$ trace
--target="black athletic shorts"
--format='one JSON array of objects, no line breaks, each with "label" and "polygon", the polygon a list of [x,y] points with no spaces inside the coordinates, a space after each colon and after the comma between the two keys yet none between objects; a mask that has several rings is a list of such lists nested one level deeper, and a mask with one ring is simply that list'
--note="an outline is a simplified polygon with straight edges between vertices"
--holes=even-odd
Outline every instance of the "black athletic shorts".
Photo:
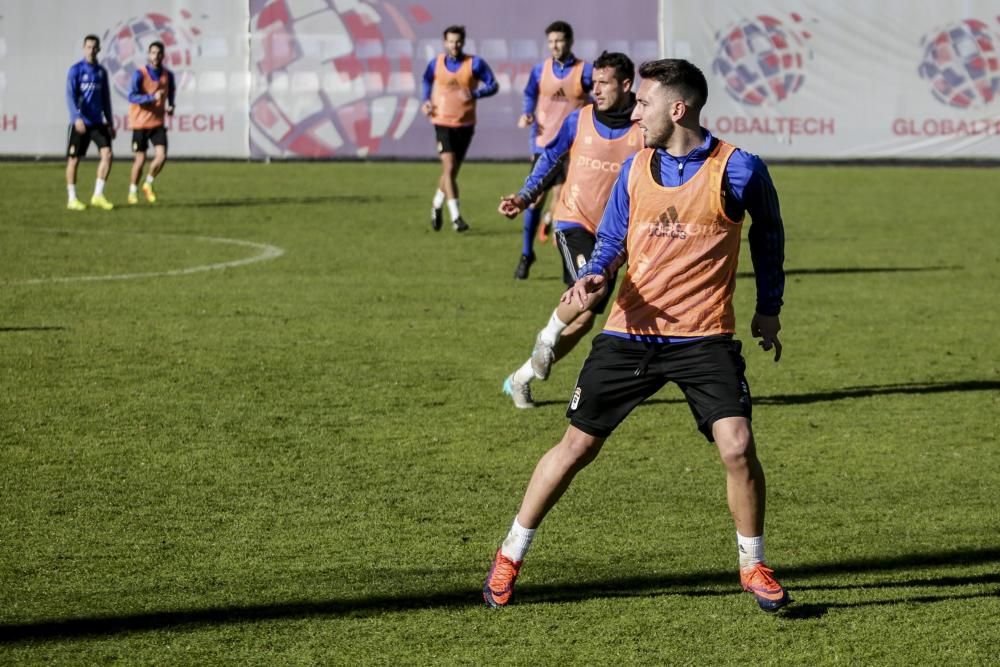
[{"label": "black athletic shorts", "polygon": [[[564,162],[558,174],[550,184],[550,188],[557,185],[561,185],[565,182],[567,169],[566,163]],[[531,162],[531,169],[529,169],[529,175],[533,169],[534,166],[541,156],[541,153],[534,153]]]},{"label": "black athletic shorts", "polygon": [[159,127],[143,129],[137,129],[133,131],[132,148],[132,152],[146,152],[150,143],[155,146],[163,146],[166,150],[167,146],[167,131],[165,126],[159,126]]},{"label": "black athletic shorts", "polygon": [[439,154],[449,152],[454,154],[457,161],[459,162],[463,161],[470,145],[474,134],[475,126],[448,127],[435,125],[436,136],[437,140],[437,149]]},{"label": "black athletic shorts", "polygon": [[88,126],[85,132],[81,134],[76,131],[75,127],[71,124],[69,128],[68,134],[67,157],[74,157],[81,158],[85,157],[91,141],[100,148],[111,147],[112,139],[110,129],[105,125],[100,125]]},{"label": "black athletic shorts", "polygon": [[654,394],[669,381],[675,382],[683,392],[699,429],[710,442],[714,441],[711,430],[715,420],[736,416],[751,418],[751,396],[745,376],[745,362],[741,354],[741,343],[730,336],[717,335],[690,342],[658,345],[634,341],[603,333],[594,338],[592,349],[581,370],[567,413],[572,425],[588,434],[598,437],[608,437],[635,407]]},{"label": "black athletic shorts", "polygon": [[[597,239],[585,228],[573,226],[556,232],[557,245],[563,260],[563,281],[568,286],[572,286],[578,278],[577,272],[590,260]],[[591,311],[597,314],[603,313],[607,304],[614,293],[616,278],[616,274],[608,284],[608,289],[600,301],[594,304]]]}]

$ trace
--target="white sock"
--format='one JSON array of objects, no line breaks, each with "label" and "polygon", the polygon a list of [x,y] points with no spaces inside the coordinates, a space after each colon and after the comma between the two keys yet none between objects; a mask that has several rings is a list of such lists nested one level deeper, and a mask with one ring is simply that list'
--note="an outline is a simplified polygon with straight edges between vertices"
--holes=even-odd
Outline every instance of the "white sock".
[{"label": "white sock", "polygon": [[513,373],[513,381],[522,384],[529,384],[535,377],[531,364],[531,359],[529,358],[520,368]]},{"label": "white sock", "polygon": [[67,189],[68,201],[72,201],[77,199],[77,196],[75,184],[67,184]]},{"label": "white sock", "polygon": [[448,199],[447,202],[449,213],[451,217],[451,221],[454,222],[460,217],[459,206],[459,199]]},{"label": "white sock", "polygon": [[139,187],[135,184],[131,184],[130,182],[129,189],[129,194],[137,194],[138,188]]},{"label": "white sock", "polygon": [[508,534],[501,547],[501,553],[506,557],[516,562],[520,562],[524,559],[535,533],[537,529],[527,529],[521,526],[515,516],[515,518]]},{"label": "white sock", "polygon": [[95,182],[94,197],[101,196],[103,193],[104,188],[106,180],[98,178]]},{"label": "white sock", "polygon": [[752,537],[746,537],[737,532],[739,559],[741,569],[760,563],[764,562],[764,539],[763,535]]},{"label": "white sock", "polygon": [[438,189],[435,194],[433,200],[432,204],[434,209],[438,209],[442,208],[446,195],[442,190]]},{"label": "white sock", "polygon": [[543,330],[539,334],[541,340],[551,346],[555,345],[561,334],[568,324],[561,321],[558,317],[558,308],[552,314],[549,321]]},{"label": "white sock", "polygon": [[154,181],[154,177],[151,175],[147,175],[145,182],[150,185],[152,185]]}]

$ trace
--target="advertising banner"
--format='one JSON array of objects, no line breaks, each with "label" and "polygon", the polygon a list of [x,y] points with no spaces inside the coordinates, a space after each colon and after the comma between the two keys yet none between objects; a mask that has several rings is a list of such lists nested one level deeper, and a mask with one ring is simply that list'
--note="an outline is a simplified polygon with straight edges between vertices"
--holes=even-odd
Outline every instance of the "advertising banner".
[{"label": "advertising banner", "polygon": [[711,131],[754,152],[773,157],[840,159],[871,158],[1000,158],[1000,2],[993,0],[918,3],[907,0],[825,2],[796,0],[747,0],[737,3],[726,0],[661,0],[661,48],[666,57],[687,58],[703,68],[709,83],[709,99],[703,121]]},{"label": "advertising banner", "polygon": [[582,0],[560,6],[531,0],[482,1],[458,0],[417,0],[413,2],[314,0],[250,0],[251,57],[250,148],[252,156],[328,157],[386,155],[396,157],[433,157],[436,141],[430,123],[420,112],[423,76],[429,62],[443,51],[443,30],[450,25],[463,25],[468,33],[464,52],[483,58],[499,81],[499,93],[478,101],[476,133],[468,157],[510,158],[530,155],[528,130],[515,127],[531,68],[548,57],[545,26],[558,19],[571,23],[575,38],[574,52],[580,59],[591,60],[605,50],[624,52],[638,62],[657,57],[658,35],[656,0],[631,0],[613,9],[605,2]]},{"label": "advertising banner", "polygon": [[248,9],[244,2],[211,2],[207,0],[175,0],[58,2],[46,1],[8,1],[0,4],[0,153],[51,156],[65,155],[69,120],[65,84],[69,67],[83,58],[83,38],[90,33],[102,39],[98,60],[108,71],[117,138],[112,146],[118,155],[130,154],[131,130],[128,125],[128,92],[131,75],[146,63],[148,44],[158,40],[166,46],[164,65],[174,73],[177,86],[175,114],[168,119],[170,150],[174,156],[247,156],[248,117],[245,109],[249,90],[247,25]]}]

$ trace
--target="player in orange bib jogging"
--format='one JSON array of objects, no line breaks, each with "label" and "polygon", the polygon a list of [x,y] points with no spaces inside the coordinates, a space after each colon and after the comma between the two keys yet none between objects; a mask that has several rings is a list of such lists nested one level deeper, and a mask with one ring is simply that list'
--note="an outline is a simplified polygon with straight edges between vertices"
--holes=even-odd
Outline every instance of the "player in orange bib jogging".
[{"label": "player in orange bib jogging", "polygon": [[[573,40],[573,27],[565,21],[555,21],[546,28],[545,32],[551,57],[534,67],[524,90],[523,112],[518,121],[518,127],[531,127],[532,168],[550,141],[554,139],[566,117],[589,102],[593,81],[593,68],[591,64],[578,60],[572,52]],[[558,199],[558,191],[564,179],[565,171],[561,171],[553,177],[546,188],[535,194],[535,198],[524,212],[521,255],[513,277],[519,280],[527,279],[536,256],[533,250],[535,234],[540,228],[541,213],[545,206],[549,187],[553,192],[553,196]]]},{"label": "player in orange bib jogging", "polygon": [[442,227],[442,206],[447,202],[453,228],[457,232],[466,232],[469,227],[460,214],[457,176],[473,137],[476,120],[476,100],[497,94],[498,85],[490,68],[482,58],[463,53],[466,34],[464,26],[453,25],[444,30],[444,51],[427,65],[423,79],[423,99],[422,112],[430,118],[435,130],[442,171],[433,201],[431,220],[432,227],[436,232]]},{"label": "player in orange bib jogging", "polygon": [[735,522],[741,583],[764,611],[775,612],[791,601],[764,561],[765,480],[751,428],[751,400],[740,343],[736,340],[733,301],[742,222],[748,212],[754,221],[748,235],[757,284],[757,306],[749,328],[778,362],[781,353],[779,312],[782,304],[784,239],[777,194],[763,161],[712,136],[699,122],[708,94],[703,72],[685,60],[666,59],[643,64],[634,117],[642,131],[646,147],[623,164],[598,231],[598,240],[590,262],[581,270],[579,279],[561,298],[584,308],[605,293],[611,274],[627,260],[628,266],[603,332],[596,336],[566,413],[571,422],[561,441],[539,460],[508,535],[496,553],[482,590],[486,603],[495,607],[507,604],[535,531],[578,473],[597,456],[605,441],[634,408],[672,380],[682,389],[701,433],[717,446],[726,471],[728,505]]},{"label": "player in orange bib jogging", "polygon": [[146,160],[146,155],[150,142],[154,147],[154,157],[142,188],[148,203],[155,203],[157,199],[153,186],[155,177],[160,173],[167,159],[167,130],[164,117],[174,113],[175,86],[173,74],[162,65],[165,53],[163,42],[155,41],[148,46],[148,64],[136,71],[132,76],[129,94],[129,119],[133,132],[132,149],[134,153],[128,198],[128,204],[137,204],[139,183]]},{"label": "player in orange bib jogging", "polygon": [[[631,88],[634,77],[634,64],[625,54],[603,52],[593,64],[593,94],[596,102],[570,114],[540,156],[520,192],[502,198],[499,208],[501,214],[513,218],[533,201],[549,182],[565,172],[566,178],[554,208],[557,244],[564,262],[563,279],[567,286],[572,286],[578,278],[577,272],[589,261],[595,245],[597,228],[623,161],[642,147],[641,133],[631,117],[636,102]],[[505,380],[503,389],[512,399],[516,408],[535,408],[529,384],[535,379],[547,380],[552,363],[569,353],[590,330],[597,314],[603,313],[611,292],[610,288],[601,299],[582,311],[573,304],[560,303],[536,338],[532,356]]]}]

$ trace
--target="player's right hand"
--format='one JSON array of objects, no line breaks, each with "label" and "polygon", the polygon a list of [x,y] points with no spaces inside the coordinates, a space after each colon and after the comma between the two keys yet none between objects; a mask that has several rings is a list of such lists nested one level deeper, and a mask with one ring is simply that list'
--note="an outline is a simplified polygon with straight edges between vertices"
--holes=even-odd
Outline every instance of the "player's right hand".
[{"label": "player's right hand", "polygon": [[426,116],[431,116],[433,112],[433,106],[430,100],[425,101],[421,107],[421,112]]},{"label": "player's right hand", "polygon": [[592,305],[602,297],[607,289],[607,283],[603,274],[587,274],[576,281],[562,296],[560,301],[568,305],[572,305],[574,301],[581,311],[589,309]]},{"label": "player's right hand", "polygon": [[517,217],[528,205],[519,195],[513,193],[506,196],[502,197],[498,208],[499,213],[510,219]]},{"label": "player's right hand", "polygon": [[74,122],[74,128],[77,133],[82,134],[86,133],[86,126],[82,118],[77,118]]},{"label": "player's right hand", "polygon": [[522,129],[527,128],[534,122],[533,114],[522,114],[519,118],[517,122],[517,127]]}]

